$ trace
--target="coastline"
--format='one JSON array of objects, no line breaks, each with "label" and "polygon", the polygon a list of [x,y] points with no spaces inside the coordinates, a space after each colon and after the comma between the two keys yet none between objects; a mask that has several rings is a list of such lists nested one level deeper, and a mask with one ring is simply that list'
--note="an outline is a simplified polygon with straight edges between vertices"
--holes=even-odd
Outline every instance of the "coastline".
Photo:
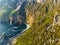
[{"label": "coastline", "polygon": [[11,43],[9,44],[14,45],[16,43],[16,39],[21,35],[27,30],[30,28],[29,24],[25,24],[27,25],[26,29],[25,29],[14,38],[11,38]]}]

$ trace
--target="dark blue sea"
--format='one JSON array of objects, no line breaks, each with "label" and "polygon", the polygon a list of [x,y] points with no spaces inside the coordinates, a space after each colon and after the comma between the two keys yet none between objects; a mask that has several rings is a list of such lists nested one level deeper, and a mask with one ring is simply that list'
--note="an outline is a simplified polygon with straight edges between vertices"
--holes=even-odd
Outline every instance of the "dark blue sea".
[{"label": "dark blue sea", "polygon": [[10,39],[13,38],[14,38],[23,31],[26,27],[26,25],[25,24],[17,25],[12,25],[5,23],[0,23],[0,45],[6,45],[11,42]]}]

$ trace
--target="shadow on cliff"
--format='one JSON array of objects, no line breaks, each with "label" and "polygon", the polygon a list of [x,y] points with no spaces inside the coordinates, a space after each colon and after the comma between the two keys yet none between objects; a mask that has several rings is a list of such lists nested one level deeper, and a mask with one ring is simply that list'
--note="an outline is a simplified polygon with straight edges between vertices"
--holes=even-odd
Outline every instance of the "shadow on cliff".
[{"label": "shadow on cliff", "polygon": [[23,22],[24,24],[26,21],[26,12],[25,11],[26,1],[24,1],[19,11],[19,16],[22,16]]}]

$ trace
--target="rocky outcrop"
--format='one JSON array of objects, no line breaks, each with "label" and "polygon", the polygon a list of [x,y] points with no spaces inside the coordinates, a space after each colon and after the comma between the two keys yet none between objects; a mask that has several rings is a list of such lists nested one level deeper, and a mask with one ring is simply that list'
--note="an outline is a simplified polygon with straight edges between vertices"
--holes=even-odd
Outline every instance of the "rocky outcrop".
[{"label": "rocky outcrop", "polygon": [[60,25],[60,13],[59,15],[56,11],[55,13],[54,18],[54,25],[57,25],[55,24]]},{"label": "rocky outcrop", "polygon": [[33,3],[39,3],[43,4],[46,0],[27,0],[27,2],[35,4]]},{"label": "rocky outcrop", "polygon": [[46,0],[37,0],[37,3],[39,3],[43,4]]},{"label": "rocky outcrop", "polygon": [[54,5],[56,5],[60,4],[60,0],[53,0]]},{"label": "rocky outcrop", "polygon": [[34,21],[34,14],[33,14],[29,11],[26,9],[26,21],[31,27]]}]

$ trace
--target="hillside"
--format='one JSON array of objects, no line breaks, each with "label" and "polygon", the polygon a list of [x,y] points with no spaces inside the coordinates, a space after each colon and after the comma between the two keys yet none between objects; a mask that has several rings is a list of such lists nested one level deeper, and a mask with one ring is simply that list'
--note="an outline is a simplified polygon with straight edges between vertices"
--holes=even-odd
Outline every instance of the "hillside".
[{"label": "hillside", "polygon": [[34,4],[26,5],[25,9],[26,11],[26,21],[30,26],[30,28],[22,34],[15,40],[17,42],[13,45],[60,45],[60,4],[55,2],[54,4],[53,0],[47,0],[43,5],[39,3],[40,4]]}]

